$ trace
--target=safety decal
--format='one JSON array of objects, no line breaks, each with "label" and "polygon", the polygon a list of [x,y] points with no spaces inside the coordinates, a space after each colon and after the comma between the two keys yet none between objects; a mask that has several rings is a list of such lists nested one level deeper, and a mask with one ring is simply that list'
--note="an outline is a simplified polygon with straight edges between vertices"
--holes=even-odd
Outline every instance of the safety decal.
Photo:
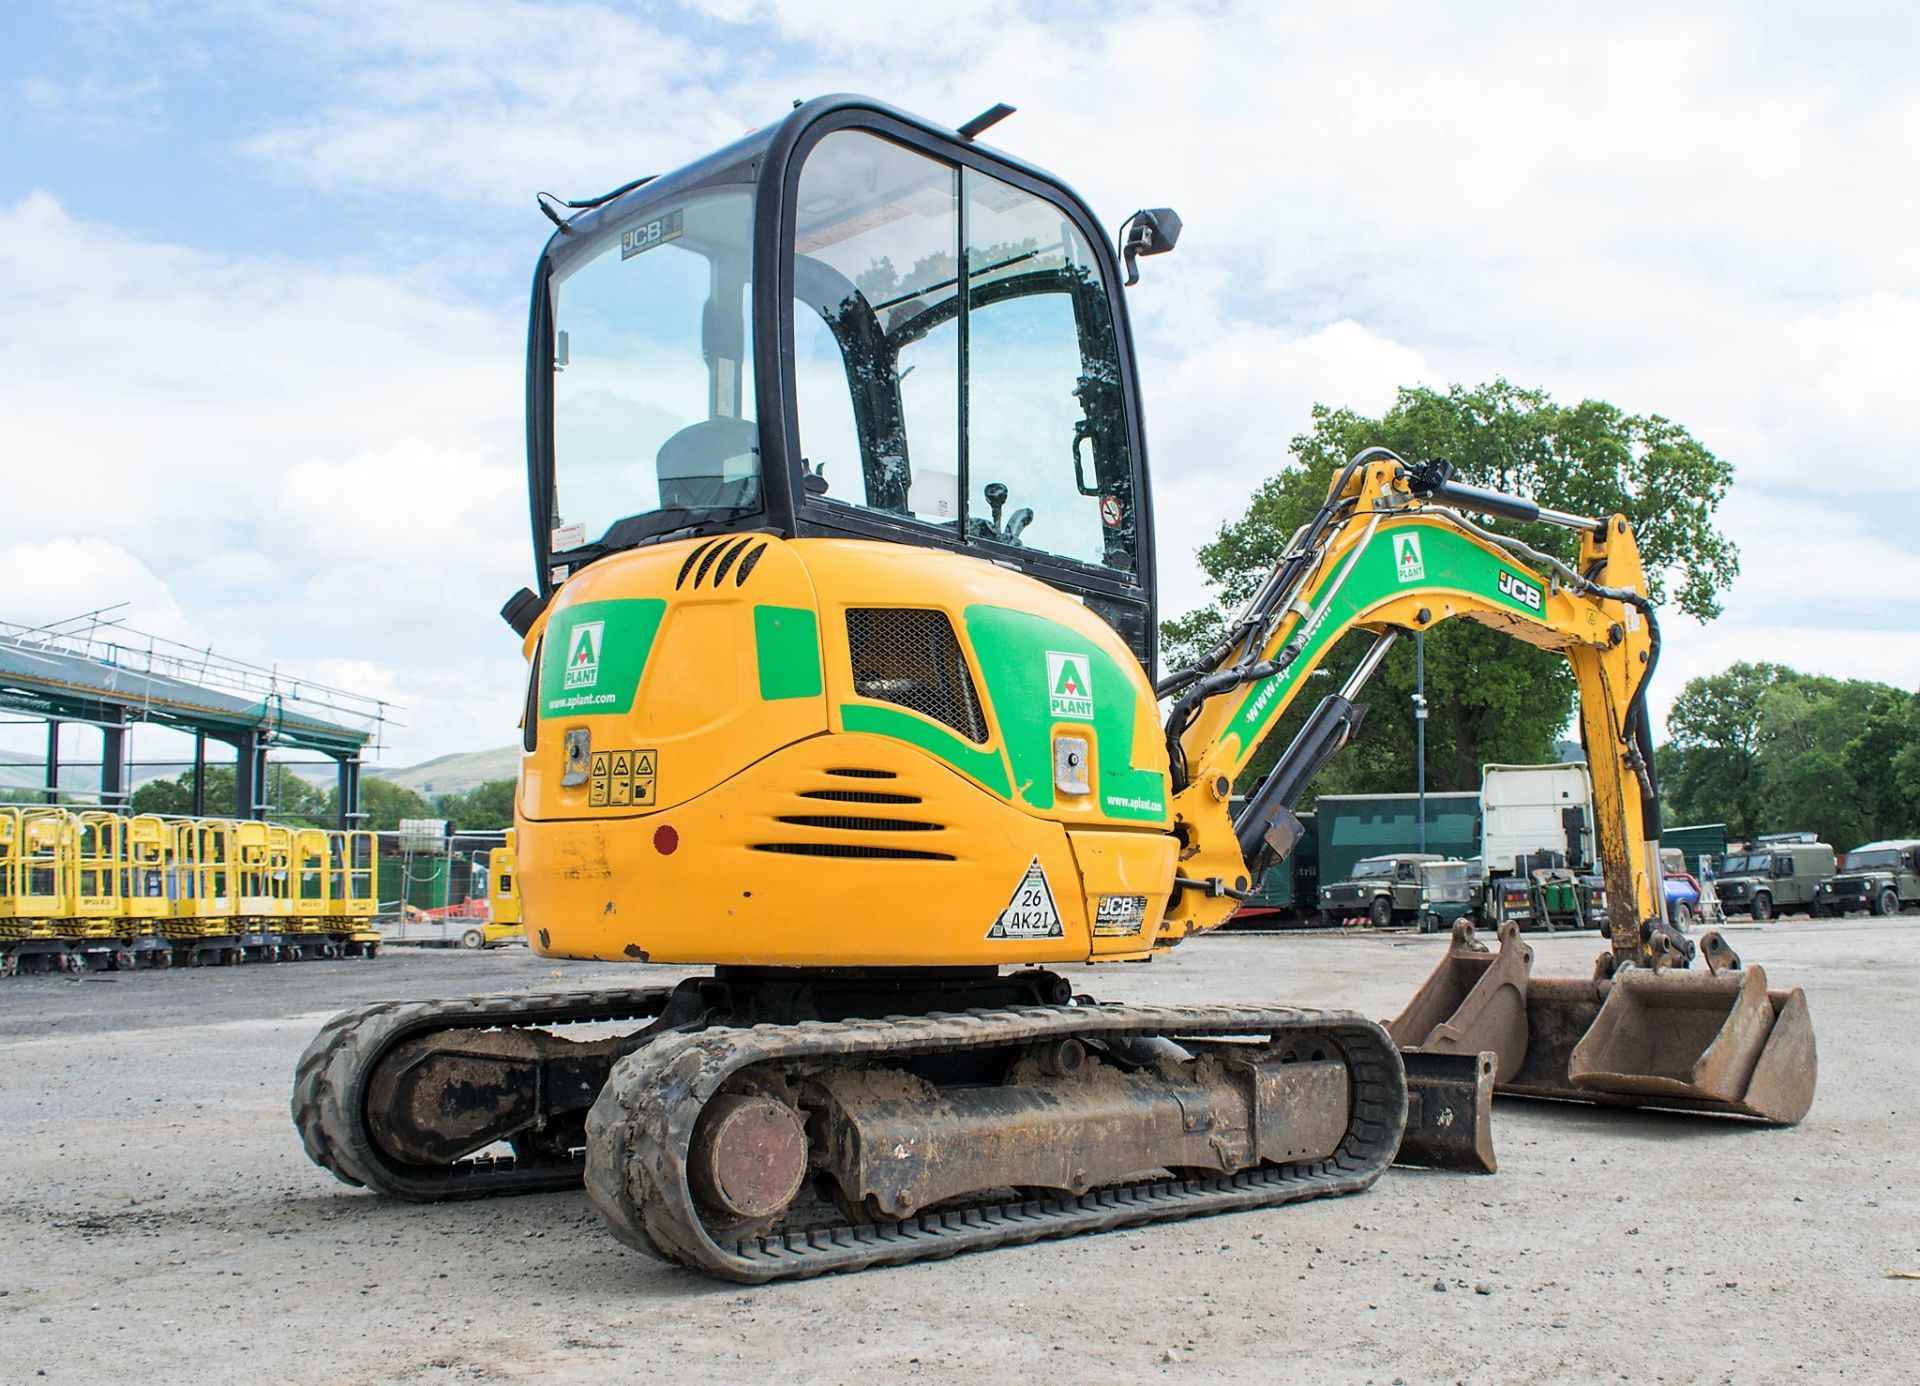
[{"label": "safety decal", "polygon": [[1118,497],[1110,495],[1102,498],[1100,509],[1102,523],[1109,528],[1119,527],[1123,518],[1123,507]]},{"label": "safety decal", "polygon": [[1003,939],[1038,939],[1063,937],[1064,929],[1046,876],[1036,854],[1018,884],[1008,906],[1003,910],[985,936],[988,940]]},{"label": "safety decal", "polygon": [[655,803],[658,754],[651,749],[593,751],[589,768],[589,807],[650,807]]},{"label": "safety decal", "polygon": [[1089,661],[1086,655],[1048,650],[1046,654],[1050,712],[1052,717],[1076,720],[1091,720],[1093,716],[1093,703],[1090,684]]},{"label": "safety decal", "polygon": [[1394,563],[1398,581],[1402,584],[1425,579],[1424,563],[1419,536],[1412,533],[1398,533],[1393,536]]},{"label": "safety decal", "polygon": [[1144,923],[1148,901],[1145,895],[1102,895],[1097,897],[1097,901],[1093,932],[1095,936],[1133,936],[1139,933]]}]

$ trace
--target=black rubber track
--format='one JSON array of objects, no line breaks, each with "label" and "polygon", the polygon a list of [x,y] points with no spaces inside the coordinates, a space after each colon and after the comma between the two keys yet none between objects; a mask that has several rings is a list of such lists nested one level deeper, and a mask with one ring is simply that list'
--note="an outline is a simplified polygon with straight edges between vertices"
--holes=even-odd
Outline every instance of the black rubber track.
[{"label": "black rubber track", "polygon": [[485,1029],[607,1021],[646,1021],[660,1014],[672,993],[670,988],[645,988],[416,1002],[382,1002],[335,1015],[319,1032],[298,1061],[291,1107],[293,1121],[312,1160],[345,1182],[407,1201],[428,1202],[562,1190],[580,1186],[582,1175],[581,1159],[526,1160],[509,1157],[475,1157],[447,1166],[421,1166],[394,1160],[382,1151],[367,1128],[365,1088],[381,1057],[399,1042],[436,1029]]},{"label": "black rubber track", "polygon": [[[756,1283],[945,1257],[965,1251],[1207,1214],[1257,1208],[1366,1189],[1387,1167],[1399,1146],[1406,1117],[1405,1075],[1399,1054],[1380,1025],[1350,1013],[1255,1007],[1139,1007],[1098,1005],[981,1011],[868,1021],[724,1028],[666,1035],[617,1063],[587,1119],[586,1188],[617,1236],[628,1245],[726,1279]],[[1347,1064],[1353,1098],[1348,1130],[1333,1156],[1307,1165],[1265,1166],[1233,1176],[1158,1181],[1093,1190],[1079,1197],[975,1204],[956,1210],[935,1209],[892,1224],[818,1224],[722,1245],[707,1233],[688,1187],[685,1162],[698,1115],[731,1075],[750,1065],[886,1059],[979,1047],[1005,1047],[1051,1038],[1145,1037],[1200,1039],[1250,1036],[1331,1040]]]}]

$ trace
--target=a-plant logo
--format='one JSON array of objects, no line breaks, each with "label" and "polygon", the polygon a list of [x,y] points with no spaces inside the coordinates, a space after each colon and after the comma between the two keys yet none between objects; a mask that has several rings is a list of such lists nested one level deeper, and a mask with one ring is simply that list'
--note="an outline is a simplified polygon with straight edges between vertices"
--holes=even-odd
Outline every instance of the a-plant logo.
[{"label": "a-plant logo", "polygon": [[604,621],[584,622],[574,628],[570,636],[565,675],[565,687],[569,689],[590,688],[596,684],[602,653]]},{"label": "a-plant logo", "polygon": [[1425,572],[1422,551],[1419,536],[1412,533],[1399,533],[1394,536],[1394,559],[1398,581],[1403,584],[1414,581],[1424,580]]},{"label": "a-plant logo", "polygon": [[1497,589],[1504,595],[1535,612],[1542,610],[1543,596],[1541,589],[1502,569],[1497,580]]},{"label": "a-plant logo", "polygon": [[1075,720],[1090,720],[1093,715],[1093,703],[1090,684],[1089,661],[1085,655],[1053,651],[1046,652],[1050,712],[1053,717]]}]

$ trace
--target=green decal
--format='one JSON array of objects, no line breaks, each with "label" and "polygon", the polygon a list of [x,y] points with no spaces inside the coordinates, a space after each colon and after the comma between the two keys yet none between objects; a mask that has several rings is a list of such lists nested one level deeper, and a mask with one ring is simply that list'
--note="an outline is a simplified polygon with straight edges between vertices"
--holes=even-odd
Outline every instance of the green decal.
[{"label": "green decal", "polygon": [[1543,591],[1534,576],[1493,556],[1459,532],[1439,524],[1404,522],[1377,530],[1325,610],[1311,620],[1306,642],[1298,658],[1285,670],[1251,686],[1226,730],[1239,735],[1243,756],[1290,698],[1295,686],[1353,624],[1378,607],[1402,595],[1406,584],[1418,582],[1419,590],[1439,596],[1456,592],[1481,598],[1536,620],[1542,619]]},{"label": "green decal", "polygon": [[1005,763],[997,752],[976,746],[933,722],[892,707],[848,703],[841,706],[842,723],[846,731],[867,733],[889,737],[914,745],[975,779],[1004,798],[1011,794]]},{"label": "green decal", "polygon": [[1167,812],[1166,776],[1158,771],[1135,769],[1131,762],[1135,725],[1142,704],[1130,673],[1095,643],[1068,627],[1031,613],[978,604],[965,611],[966,623],[1009,756],[1019,794],[1029,806],[1043,810],[1054,806],[1052,728],[1059,720],[1091,723],[1097,749],[1098,781],[1094,788],[1100,810],[1111,819],[1160,822]]},{"label": "green decal", "polygon": [[818,697],[823,688],[817,617],[813,609],[763,605],[754,608],[754,620],[760,696],[765,700]]},{"label": "green decal", "polygon": [[667,604],[662,599],[591,601],[556,612],[542,639],[539,717],[621,714],[629,712]]}]

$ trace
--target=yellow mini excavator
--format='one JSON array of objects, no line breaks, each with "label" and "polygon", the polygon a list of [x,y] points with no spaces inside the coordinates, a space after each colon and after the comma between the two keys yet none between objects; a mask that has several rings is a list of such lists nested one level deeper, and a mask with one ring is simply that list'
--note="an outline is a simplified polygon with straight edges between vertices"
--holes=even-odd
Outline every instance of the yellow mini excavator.
[{"label": "yellow mini excavator", "polygon": [[[1004,108],[950,131],[862,98],[824,98],[692,165],[585,203],[541,203],[556,225],[533,283],[527,403],[530,497],[539,584],[504,609],[529,658],[516,828],[531,947],[548,956],[705,966],[679,986],[376,1005],[334,1018],[301,1058],[292,1110],[311,1157],[346,1181],[403,1199],[434,1200],[585,1186],[622,1241],[725,1278],[764,1281],[1365,1189],[1392,1160],[1485,1168],[1485,1090],[1796,1121],[1813,1095],[1813,1045],[1803,996],[1773,990],[1710,934],[1699,949],[1664,919],[1645,689],[1659,652],[1656,617],[1626,521],[1557,513],[1372,448],[1352,460],[1217,649],[1156,685],[1154,550],[1144,425],[1122,285],[1180,232],[1169,210],[1135,213],[1113,247],[1082,200],[1055,178],[975,140]],[[1114,1005],[1075,994],[1053,965],[1144,959],[1224,922],[1266,863],[1289,849],[1298,794],[1360,723],[1359,691],[1397,637],[1459,617],[1565,653],[1577,675],[1607,887],[1611,944],[1593,978],[1533,981],[1517,936],[1490,952],[1465,931],[1391,1031],[1358,1015],[1269,1004]],[[1315,709],[1236,822],[1228,813],[1237,777],[1335,642],[1356,630],[1372,641],[1351,678]],[[1578,533],[1578,560],[1566,564],[1496,529],[1500,520],[1549,522]]]}]

